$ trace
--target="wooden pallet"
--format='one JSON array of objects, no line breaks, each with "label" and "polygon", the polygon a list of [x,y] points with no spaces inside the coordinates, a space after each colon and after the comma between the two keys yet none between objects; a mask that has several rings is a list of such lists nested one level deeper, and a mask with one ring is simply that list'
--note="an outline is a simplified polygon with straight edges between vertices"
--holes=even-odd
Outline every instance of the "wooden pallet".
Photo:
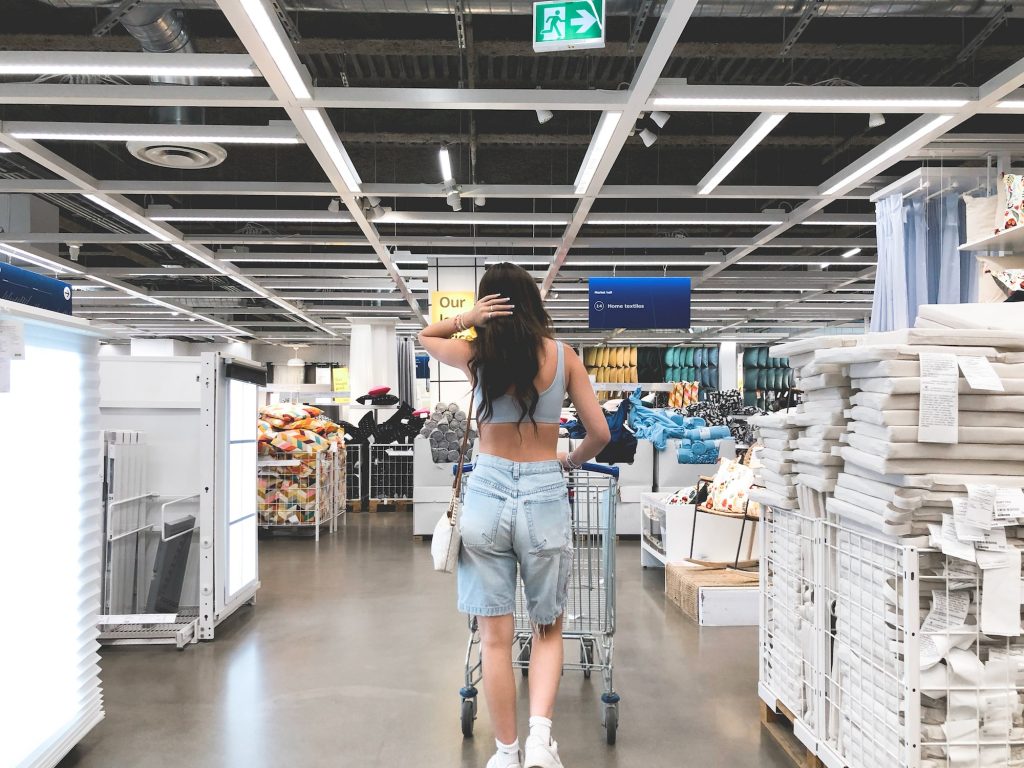
[{"label": "wooden pallet", "polygon": [[799,740],[794,733],[793,726],[796,718],[791,711],[778,701],[774,710],[763,701],[760,701],[761,720],[762,726],[769,735],[775,740],[792,761],[794,765],[800,768],[823,768],[823,764],[820,759]]},{"label": "wooden pallet", "polygon": [[412,504],[412,500],[404,499],[369,499],[367,511],[371,513],[387,510],[400,511],[411,510]]}]

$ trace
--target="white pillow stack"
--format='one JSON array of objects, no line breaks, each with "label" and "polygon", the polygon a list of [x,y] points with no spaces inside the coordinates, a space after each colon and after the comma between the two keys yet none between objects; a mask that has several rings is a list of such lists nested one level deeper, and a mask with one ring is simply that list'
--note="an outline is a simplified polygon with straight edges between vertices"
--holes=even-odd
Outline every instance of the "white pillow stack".
[{"label": "white pillow stack", "polygon": [[755,487],[751,492],[751,500],[780,509],[795,511],[797,507],[796,475],[793,460],[793,443],[799,438],[800,430],[793,421],[793,414],[787,411],[751,417],[748,421],[755,428],[756,442]]}]

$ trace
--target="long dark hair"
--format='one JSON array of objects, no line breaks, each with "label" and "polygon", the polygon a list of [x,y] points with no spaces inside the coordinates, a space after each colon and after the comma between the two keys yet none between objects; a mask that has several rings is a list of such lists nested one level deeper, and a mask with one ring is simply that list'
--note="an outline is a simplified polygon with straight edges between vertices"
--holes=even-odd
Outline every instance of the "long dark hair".
[{"label": "long dark hair", "polygon": [[495,318],[476,330],[477,335],[469,365],[474,387],[479,386],[482,393],[477,415],[482,422],[493,417],[493,402],[509,393],[520,409],[519,425],[528,418],[536,428],[535,412],[540,397],[534,380],[538,374],[544,340],[553,337],[551,319],[546,310],[534,278],[523,267],[504,262],[492,266],[486,270],[478,286],[478,297],[496,294],[507,297],[514,306],[512,317]]}]

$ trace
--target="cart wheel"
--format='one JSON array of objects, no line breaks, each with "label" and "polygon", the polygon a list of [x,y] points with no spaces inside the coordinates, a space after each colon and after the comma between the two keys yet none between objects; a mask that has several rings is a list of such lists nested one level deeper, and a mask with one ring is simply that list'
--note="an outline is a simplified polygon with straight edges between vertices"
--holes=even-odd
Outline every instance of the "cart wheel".
[{"label": "cart wheel", "polygon": [[605,715],[606,740],[608,745],[615,745],[618,720],[618,716],[617,705],[606,705]]},{"label": "cart wheel", "polygon": [[580,664],[584,667],[583,672],[585,679],[590,679],[591,675],[591,668],[594,662],[594,648],[593,643],[585,641],[581,644],[580,653]]},{"label": "cart wheel", "polygon": [[528,642],[521,648],[520,659],[525,664],[521,669],[522,678],[527,678],[529,673],[529,663],[531,656],[532,647],[531,643]]},{"label": "cart wheel", "polygon": [[468,738],[473,736],[474,723],[476,715],[476,709],[477,707],[475,699],[463,699],[461,707],[461,726],[464,737]]}]

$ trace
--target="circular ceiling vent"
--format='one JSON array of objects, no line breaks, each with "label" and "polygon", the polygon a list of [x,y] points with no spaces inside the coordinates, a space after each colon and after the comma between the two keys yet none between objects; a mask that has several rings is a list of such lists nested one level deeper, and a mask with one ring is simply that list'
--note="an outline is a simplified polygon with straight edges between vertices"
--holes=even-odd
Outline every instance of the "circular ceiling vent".
[{"label": "circular ceiling vent", "polygon": [[213,167],[222,163],[227,157],[227,150],[218,144],[208,143],[171,143],[129,142],[126,147],[135,157],[149,164],[182,170],[195,170]]}]

